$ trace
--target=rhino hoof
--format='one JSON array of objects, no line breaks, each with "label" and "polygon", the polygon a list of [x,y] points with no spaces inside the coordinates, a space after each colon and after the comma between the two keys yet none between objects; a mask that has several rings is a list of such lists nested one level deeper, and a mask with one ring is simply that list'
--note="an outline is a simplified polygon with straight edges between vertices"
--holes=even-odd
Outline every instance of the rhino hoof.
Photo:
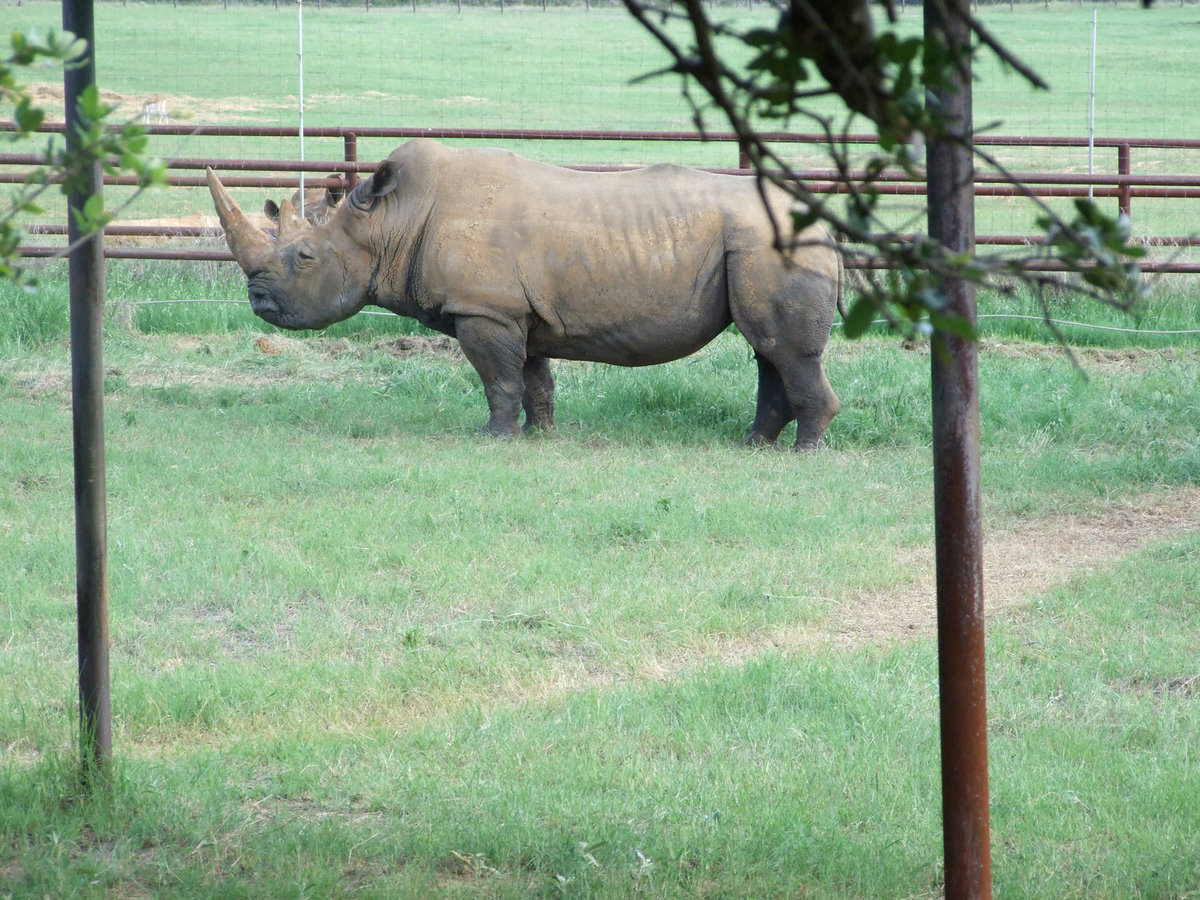
[{"label": "rhino hoof", "polygon": [[483,437],[504,440],[512,440],[517,437],[518,433],[514,425],[512,428],[500,428],[488,424],[479,429],[478,434]]}]

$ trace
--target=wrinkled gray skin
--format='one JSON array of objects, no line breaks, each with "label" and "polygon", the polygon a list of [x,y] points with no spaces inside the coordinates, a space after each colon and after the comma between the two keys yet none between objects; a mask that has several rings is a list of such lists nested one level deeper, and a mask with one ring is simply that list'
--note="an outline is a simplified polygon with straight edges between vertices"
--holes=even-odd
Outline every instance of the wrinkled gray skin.
[{"label": "wrinkled gray skin", "polygon": [[[823,372],[822,357],[842,292],[842,261],[828,234],[818,226],[809,229],[787,259],[773,248],[775,233],[755,178],[710,174],[666,164],[624,173],[585,173],[534,162],[500,150],[452,149],[425,138],[400,145],[319,227],[308,224],[284,201],[275,241],[243,215],[210,169],[209,185],[232,252],[247,276],[253,312],[272,324],[291,329],[319,329],[353,315],[367,305],[379,306],[456,338],[481,378],[491,414],[485,432],[515,436],[523,408],[526,429],[553,427],[553,386],[549,358],[588,360],[628,366],[657,364],[683,357],[703,347],[733,322],[753,347],[759,370],[757,413],[746,441],[773,444],[788,421],[797,420],[796,448],[816,448],[840,405]],[[787,228],[788,199],[781,192],[769,194],[774,220]]]}]

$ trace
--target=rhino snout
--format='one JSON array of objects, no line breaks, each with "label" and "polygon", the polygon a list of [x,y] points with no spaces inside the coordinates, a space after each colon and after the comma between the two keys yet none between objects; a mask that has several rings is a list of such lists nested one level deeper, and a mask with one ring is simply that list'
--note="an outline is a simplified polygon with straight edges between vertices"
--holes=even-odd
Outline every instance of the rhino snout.
[{"label": "rhino snout", "polygon": [[276,301],[271,297],[269,292],[264,288],[252,286],[249,290],[249,297],[253,312],[260,317],[269,318],[279,313],[279,307]]}]

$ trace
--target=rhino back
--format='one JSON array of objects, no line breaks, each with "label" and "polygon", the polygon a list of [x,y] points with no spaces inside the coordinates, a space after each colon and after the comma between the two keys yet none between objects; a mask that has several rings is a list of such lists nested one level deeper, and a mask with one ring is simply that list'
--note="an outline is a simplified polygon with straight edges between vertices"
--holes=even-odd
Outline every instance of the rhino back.
[{"label": "rhino back", "polygon": [[[785,266],[771,248],[775,233],[754,180],[746,177],[710,174],[666,164],[619,174],[580,172],[531,161],[503,151],[450,149],[431,142],[408,142],[393,157],[404,157],[411,184],[405,194],[431,206],[415,264],[424,306],[452,311],[457,307],[485,309],[496,315],[528,320],[530,353],[632,364],[658,362],[686,355],[704,345],[731,322],[726,262],[730,253],[760,254],[768,280],[783,280]],[[777,222],[786,224],[786,202],[776,201]]]}]

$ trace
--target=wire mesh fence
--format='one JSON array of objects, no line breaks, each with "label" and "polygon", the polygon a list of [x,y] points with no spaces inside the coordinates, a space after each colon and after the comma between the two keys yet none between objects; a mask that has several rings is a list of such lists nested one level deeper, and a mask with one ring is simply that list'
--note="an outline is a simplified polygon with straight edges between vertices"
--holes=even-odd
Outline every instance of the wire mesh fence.
[{"label": "wire mesh fence", "polygon": [[[399,141],[370,135],[372,129],[406,128],[518,129],[528,134],[575,129],[693,131],[698,121],[676,75],[654,76],[668,60],[614,0],[562,3],[463,2],[269,2],[253,4],[100,2],[96,6],[98,77],[106,97],[127,118],[143,120],[155,129],[153,151],[166,158],[298,160],[300,111],[306,128],[353,128],[360,132],[357,158],[368,163],[383,158]],[[1060,2],[982,4],[978,11],[995,34],[1048,79],[1051,91],[1036,91],[992,62],[980,63],[975,91],[976,128],[983,135],[1087,137],[1094,88],[1095,127],[1098,137],[1200,138],[1200,115],[1190,97],[1191,34],[1197,7],[1159,5],[1147,12],[1136,3],[1104,4],[1097,13],[1095,71],[1092,75],[1092,6]],[[736,166],[736,152],[727,144],[667,141],[491,140],[484,140],[557,164],[642,164],[662,161],[721,168]],[[1109,147],[1090,153],[1078,142],[989,148],[998,164],[1020,171],[1116,176],[1119,156]],[[1195,200],[1175,198],[1138,201],[1134,225],[1140,235],[1185,235],[1194,231]],[[196,220],[212,213],[203,189],[178,188],[143,197],[122,218]],[[1027,202],[1003,197],[979,200],[980,233],[1029,233],[1034,215]],[[1137,152],[1133,173],[1140,176],[1200,174],[1200,150],[1164,149]],[[61,7],[52,0],[8,1],[5,22],[17,29],[58,27]],[[770,2],[713,4],[713,16],[743,27],[774,22],[779,13]],[[308,137],[302,152],[308,161],[343,158],[342,137]],[[895,222],[920,221],[923,198],[897,192],[888,209]],[[787,151],[803,169],[829,164],[818,148],[794,144]],[[61,86],[51,70],[36,88],[49,110],[61,109]],[[199,136],[197,130],[214,126],[252,126],[276,133]],[[899,26],[915,35],[921,28],[920,6],[900,4]],[[234,195],[252,209],[285,190],[245,189]],[[781,123],[797,131],[815,131],[812,120]],[[129,192],[114,188],[108,203],[115,208]]]}]

